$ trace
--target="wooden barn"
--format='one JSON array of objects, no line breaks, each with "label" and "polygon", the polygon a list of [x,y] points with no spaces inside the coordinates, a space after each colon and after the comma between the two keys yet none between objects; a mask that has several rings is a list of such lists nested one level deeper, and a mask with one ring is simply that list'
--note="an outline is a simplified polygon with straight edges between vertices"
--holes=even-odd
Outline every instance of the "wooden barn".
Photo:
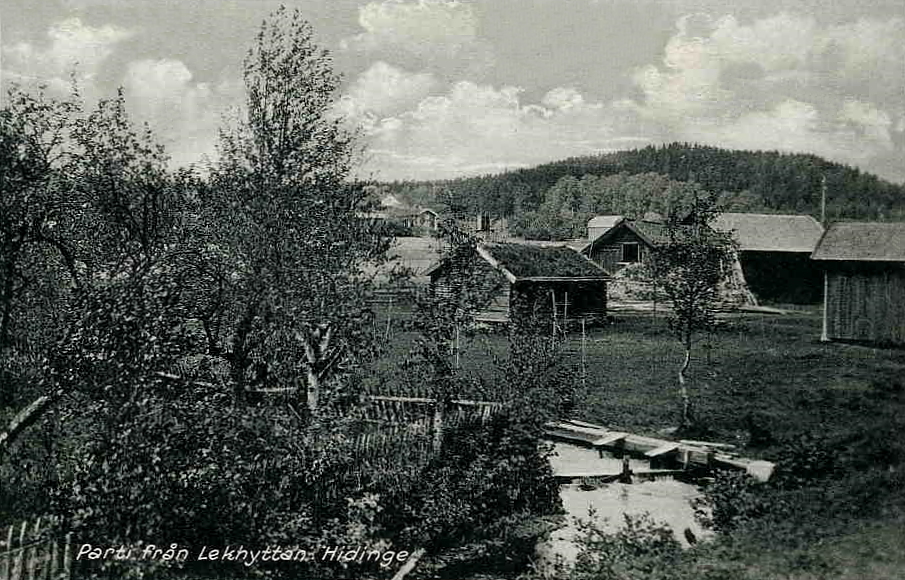
[{"label": "wooden barn", "polygon": [[[486,308],[475,318],[483,322],[508,322],[520,325],[542,325],[548,327],[554,322],[585,319],[591,322],[603,320],[606,315],[608,273],[575,250],[565,245],[536,245],[512,243],[482,243],[476,248],[482,285],[489,289]],[[428,272],[432,286],[439,293],[451,293],[458,282],[456,265],[449,259],[440,262]]]},{"label": "wooden barn", "polygon": [[812,216],[739,213],[722,213],[715,219],[713,226],[716,230],[730,232],[738,245],[738,256],[745,281],[748,287],[759,300],[805,304],[818,304],[822,296],[822,272],[809,258],[823,233],[823,227]]},{"label": "wooden barn", "polygon": [[668,230],[665,224],[651,221],[619,219],[609,228],[583,248],[582,253],[608,272],[615,272],[628,265],[645,262],[651,251],[659,245],[668,241]]},{"label": "wooden barn", "polygon": [[830,226],[824,234],[812,256],[812,260],[822,268],[824,276],[823,340],[862,341],[876,344],[905,346],[905,223],[838,223]]},{"label": "wooden barn", "polygon": [[[823,231],[822,226],[810,216],[724,213],[718,216],[712,225],[715,230],[729,233],[738,245],[737,262],[734,266],[739,285],[747,289],[748,301],[766,300],[775,302],[818,303],[821,295],[822,274],[809,259]],[[661,221],[621,219],[586,245],[581,251],[606,270],[615,274],[626,266],[645,262],[655,247],[668,241],[668,228]]]}]

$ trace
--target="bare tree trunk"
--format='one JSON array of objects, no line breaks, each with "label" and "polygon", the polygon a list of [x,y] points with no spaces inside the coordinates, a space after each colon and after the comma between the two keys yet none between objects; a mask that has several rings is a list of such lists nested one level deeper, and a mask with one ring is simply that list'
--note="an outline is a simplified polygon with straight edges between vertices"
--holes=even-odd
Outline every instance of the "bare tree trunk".
[{"label": "bare tree trunk", "polygon": [[691,341],[690,335],[685,337],[685,354],[683,362],[678,373],[678,378],[680,390],[680,396],[682,400],[682,410],[681,427],[686,428],[691,426],[691,405],[687,385],[686,372],[690,365],[691,349]]},{"label": "bare tree trunk", "polygon": [[322,374],[329,370],[330,364],[327,357],[330,347],[333,329],[329,324],[322,324],[304,334],[304,347],[306,362],[306,403],[310,415],[316,414],[319,408],[322,382]]},{"label": "bare tree trunk", "polygon": [[245,374],[246,370],[251,363],[249,356],[247,341],[255,318],[258,314],[258,302],[256,298],[247,304],[244,314],[238,325],[235,335],[232,341],[230,357],[226,357],[230,364],[230,372],[233,384],[234,405],[241,405],[246,399],[246,385]]},{"label": "bare tree trunk", "polygon": [[313,365],[309,362],[306,374],[306,401],[308,410],[311,415],[315,414],[317,412],[319,405],[319,397],[321,389],[320,379]]}]

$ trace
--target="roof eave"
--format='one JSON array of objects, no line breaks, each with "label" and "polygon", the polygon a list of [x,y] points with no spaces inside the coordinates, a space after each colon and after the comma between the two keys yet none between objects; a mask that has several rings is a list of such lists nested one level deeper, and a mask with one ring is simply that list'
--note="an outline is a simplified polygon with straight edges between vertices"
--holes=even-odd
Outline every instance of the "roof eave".
[{"label": "roof eave", "polygon": [[905,258],[900,258],[898,259],[882,257],[877,258],[869,257],[816,257],[812,255],[810,260],[821,262],[871,262],[895,264],[905,265]]},{"label": "roof eave", "polygon": [[569,282],[603,282],[611,280],[610,276],[577,277],[563,276],[531,276],[518,278],[512,283],[525,282],[554,282],[558,281]]}]

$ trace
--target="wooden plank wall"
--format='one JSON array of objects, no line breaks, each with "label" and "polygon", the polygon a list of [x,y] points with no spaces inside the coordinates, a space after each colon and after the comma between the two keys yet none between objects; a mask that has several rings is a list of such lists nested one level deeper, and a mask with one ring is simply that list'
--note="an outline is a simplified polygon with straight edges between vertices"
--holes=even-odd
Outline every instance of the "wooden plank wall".
[{"label": "wooden plank wall", "polygon": [[887,268],[842,268],[829,271],[827,277],[827,317],[829,338],[834,339],[905,345],[905,268],[891,266]]},{"label": "wooden plank wall", "polygon": [[632,231],[626,228],[621,228],[607,244],[596,246],[590,258],[608,272],[613,273],[625,265],[621,263],[622,253],[621,242],[630,242],[639,244],[639,260],[643,262],[647,257],[649,249],[644,241]]}]

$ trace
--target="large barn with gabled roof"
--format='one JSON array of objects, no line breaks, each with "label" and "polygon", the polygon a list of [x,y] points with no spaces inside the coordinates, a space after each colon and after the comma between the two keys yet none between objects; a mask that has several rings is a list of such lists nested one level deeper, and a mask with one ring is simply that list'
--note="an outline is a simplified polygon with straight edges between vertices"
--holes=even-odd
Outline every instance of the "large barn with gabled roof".
[{"label": "large barn with gabled roof", "polygon": [[746,213],[722,213],[717,216],[712,225],[716,230],[730,232],[738,245],[738,257],[747,286],[759,300],[805,304],[818,304],[822,295],[822,273],[809,259],[823,232],[821,224],[811,216],[803,215],[760,214]]},{"label": "large barn with gabled roof", "polygon": [[823,340],[861,341],[879,344],[905,346],[905,223],[835,223],[828,228],[812,255],[812,260],[821,267],[824,273],[824,285]]},{"label": "large barn with gabled roof", "polygon": [[[551,322],[584,319],[589,322],[602,321],[606,316],[608,272],[578,252],[565,245],[541,245],[514,243],[483,243],[477,245],[476,251],[480,260],[479,273],[494,290],[486,308],[475,317],[482,322],[510,322],[523,325],[547,325]],[[451,285],[456,283],[454,266],[448,259],[440,262],[428,272],[434,292],[451,293]]]},{"label": "large barn with gabled roof", "polygon": [[[823,231],[822,226],[810,216],[738,213],[723,213],[718,215],[711,225],[715,230],[730,233],[737,244],[738,261],[735,267],[740,285],[750,290],[749,296],[773,302],[818,303],[820,299],[822,275],[809,258]],[[627,266],[645,263],[656,247],[669,241],[668,226],[659,221],[618,219],[614,221],[612,226],[587,244],[582,252],[614,275]]]}]

